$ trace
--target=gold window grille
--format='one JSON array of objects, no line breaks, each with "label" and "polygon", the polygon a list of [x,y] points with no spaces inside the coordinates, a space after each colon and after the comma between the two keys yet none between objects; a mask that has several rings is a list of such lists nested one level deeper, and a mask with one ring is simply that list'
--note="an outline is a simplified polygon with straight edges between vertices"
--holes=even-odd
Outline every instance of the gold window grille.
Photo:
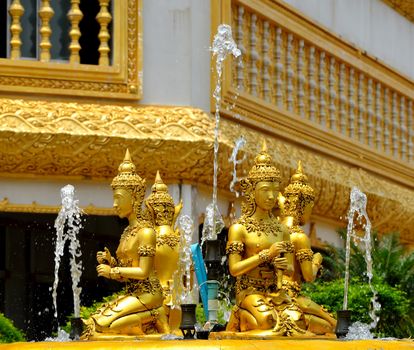
[{"label": "gold window grille", "polygon": [[[142,94],[142,22],[141,18],[142,0],[69,0],[60,1],[34,0],[7,0],[0,9],[3,25],[0,44],[0,65],[0,92],[15,93],[57,95],[112,98],[117,99],[139,99]],[[89,42],[84,42],[82,48],[82,24],[93,21],[100,28],[96,39],[99,43],[96,63],[82,57],[82,49],[87,48]],[[37,31],[29,45],[36,45],[35,54],[28,58],[21,54],[25,49],[22,39],[25,21],[25,11],[35,13],[33,28]],[[51,40],[54,30],[66,30],[69,39],[66,48],[67,57],[53,57],[53,44]],[[59,27],[59,21],[52,22],[56,12],[62,15],[62,6],[65,2],[67,7],[66,20],[67,28]],[[97,16],[87,18],[82,8],[87,8],[94,1],[98,7]]]}]

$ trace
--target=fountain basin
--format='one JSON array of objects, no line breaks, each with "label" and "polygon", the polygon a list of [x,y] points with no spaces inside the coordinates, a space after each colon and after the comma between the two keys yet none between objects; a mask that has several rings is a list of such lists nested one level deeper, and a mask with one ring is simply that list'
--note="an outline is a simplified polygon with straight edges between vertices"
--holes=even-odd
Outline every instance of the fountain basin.
[{"label": "fountain basin", "polygon": [[279,339],[267,340],[230,339],[202,341],[204,340],[170,340],[162,341],[138,339],[134,341],[94,341],[57,342],[15,343],[0,345],[0,349],[5,350],[42,350],[46,349],[50,350],[67,349],[101,350],[106,349],[116,350],[145,349],[168,349],[175,350],[185,348],[188,350],[198,350],[202,349],[215,350],[231,350],[235,349],[240,350],[276,349],[281,350],[326,350],[335,348],[337,350],[367,350],[371,349],[394,350],[399,350],[414,349],[414,340],[366,340],[344,341],[333,339],[306,339],[280,338]]}]

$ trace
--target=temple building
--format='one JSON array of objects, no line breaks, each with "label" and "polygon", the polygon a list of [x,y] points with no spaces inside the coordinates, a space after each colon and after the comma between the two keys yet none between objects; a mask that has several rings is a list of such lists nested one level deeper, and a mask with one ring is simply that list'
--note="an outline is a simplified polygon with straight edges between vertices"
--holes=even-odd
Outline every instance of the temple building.
[{"label": "temple building", "polygon": [[[50,287],[53,280],[54,221],[61,205],[60,188],[69,183],[75,186],[77,199],[85,214],[81,240],[85,269],[82,282],[84,290],[95,290],[93,295],[84,295],[84,300],[90,302],[115,286],[96,277],[95,251],[103,249],[103,242],[116,246],[124,224],[115,215],[110,184],[128,148],[139,173],[151,188],[158,169],[176,202],[183,200],[183,212],[195,221],[194,240],[200,239],[198,227],[212,198],[216,103],[212,95],[219,79],[210,48],[219,24],[231,24],[233,37],[242,54],[241,64],[231,57],[225,59],[221,84],[218,165],[218,205],[227,225],[241,208],[237,188],[232,186],[234,166],[238,178],[245,176],[265,138],[269,152],[282,175],[281,189],[285,186],[300,160],[316,195],[311,222],[305,228],[316,248],[327,242],[340,247],[343,243],[336,230],[345,226],[351,187],[356,186],[368,195],[368,214],[378,235],[399,232],[401,243],[412,248],[414,243],[414,4],[410,1],[384,0],[87,0],[36,1],[28,0],[9,0],[0,2],[0,309],[33,339],[52,332],[45,325],[53,315]],[[230,159],[236,142],[242,135],[245,143],[238,153],[236,166]],[[70,314],[71,300],[61,297],[62,313]],[[62,295],[71,294],[69,286],[59,291]],[[64,270],[61,279],[69,278]]]}]

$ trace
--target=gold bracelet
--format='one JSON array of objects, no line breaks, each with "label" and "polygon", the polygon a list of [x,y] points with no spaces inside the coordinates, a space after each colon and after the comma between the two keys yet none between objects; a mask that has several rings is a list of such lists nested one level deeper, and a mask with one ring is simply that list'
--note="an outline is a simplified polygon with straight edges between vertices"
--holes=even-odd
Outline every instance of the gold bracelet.
[{"label": "gold bracelet", "polygon": [[112,267],[109,274],[111,280],[112,279],[118,280],[122,278],[121,273],[119,267],[114,267],[113,269]]},{"label": "gold bracelet", "polygon": [[258,255],[259,255],[259,259],[261,263],[265,263],[270,261],[269,249],[262,249],[264,250],[260,251]]}]

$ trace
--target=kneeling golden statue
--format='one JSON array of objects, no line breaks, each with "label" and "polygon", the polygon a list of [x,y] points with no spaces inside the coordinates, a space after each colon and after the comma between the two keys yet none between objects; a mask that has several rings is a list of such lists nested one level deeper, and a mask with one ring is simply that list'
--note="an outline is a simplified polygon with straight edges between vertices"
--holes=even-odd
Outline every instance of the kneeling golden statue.
[{"label": "kneeling golden statue", "polygon": [[282,222],[289,227],[290,237],[295,249],[294,270],[292,276],[284,276],[283,284],[291,297],[298,305],[304,314],[305,328],[312,333],[317,334],[333,333],[336,326],[336,320],[327,311],[307,297],[300,295],[301,285],[302,281],[310,282],[314,281],[320,268],[322,261],[322,254],[312,252],[309,238],[301,227],[309,221],[315,198],[314,191],[308,183],[307,177],[303,172],[300,160],[296,172],[292,177],[289,184],[284,190],[284,194],[279,196],[278,200],[282,218]]},{"label": "kneeling golden statue", "polygon": [[174,273],[179,269],[180,241],[180,234],[178,229],[174,231],[174,226],[177,218],[182,208],[182,201],[175,207],[173,199],[169,193],[167,185],[162,180],[158,171],[155,182],[152,187],[152,191],[145,201],[149,216],[156,232],[156,251],[154,265],[156,272],[164,291],[164,306],[168,319],[171,331],[175,331],[179,328],[181,320],[181,309],[173,305],[174,294],[178,291],[173,289],[173,281]]},{"label": "kneeling golden statue", "polygon": [[119,217],[128,219],[129,224],[122,234],[116,253],[116,258],[111,255],[108,249],[97,253],[97,260],[99,264],[97,270],[98,275],[105,278],[112,279],[125,283],[125,287],[118,297],[104,305],[85,322],[86,328],[82,336],[83,339],[109,339],[121,335],[139,335],[159,333],[169,333],[168,321],[163,305],[163,290],[159,280],[155,273],[154,266],[154,258],[156,251],[156,234],[150,222],[143,218],[141,207],[145,192],[145,182],[135,171],[135,166],[132,162],[128,150],[124,160],[119,167],[118,174],[113,180],[111,185],[114,192],[114,207]]},{"label": "kneeling golden statue", "polygon": [[236,304],[232,312],[227,328],[228,332],[245,332],[257,336],[289,336],[306,334],[306,331],[297,326],[303,318],[303,314],[282,287],[283,274],[288,274],[292,273],[293,250],[288,229],[271,213],[276,203],[279,190],[280,173],[272,164],[272,160],[264,142],[262,150],[255,159],[255,163],[249,173],[247,178],[241,181],[241,185],[245,199],[242,205],[242,215],[238,221],[230,227],[228,236],[227,253],[229,257],[229,265],[230,273],[236,277]]}]

